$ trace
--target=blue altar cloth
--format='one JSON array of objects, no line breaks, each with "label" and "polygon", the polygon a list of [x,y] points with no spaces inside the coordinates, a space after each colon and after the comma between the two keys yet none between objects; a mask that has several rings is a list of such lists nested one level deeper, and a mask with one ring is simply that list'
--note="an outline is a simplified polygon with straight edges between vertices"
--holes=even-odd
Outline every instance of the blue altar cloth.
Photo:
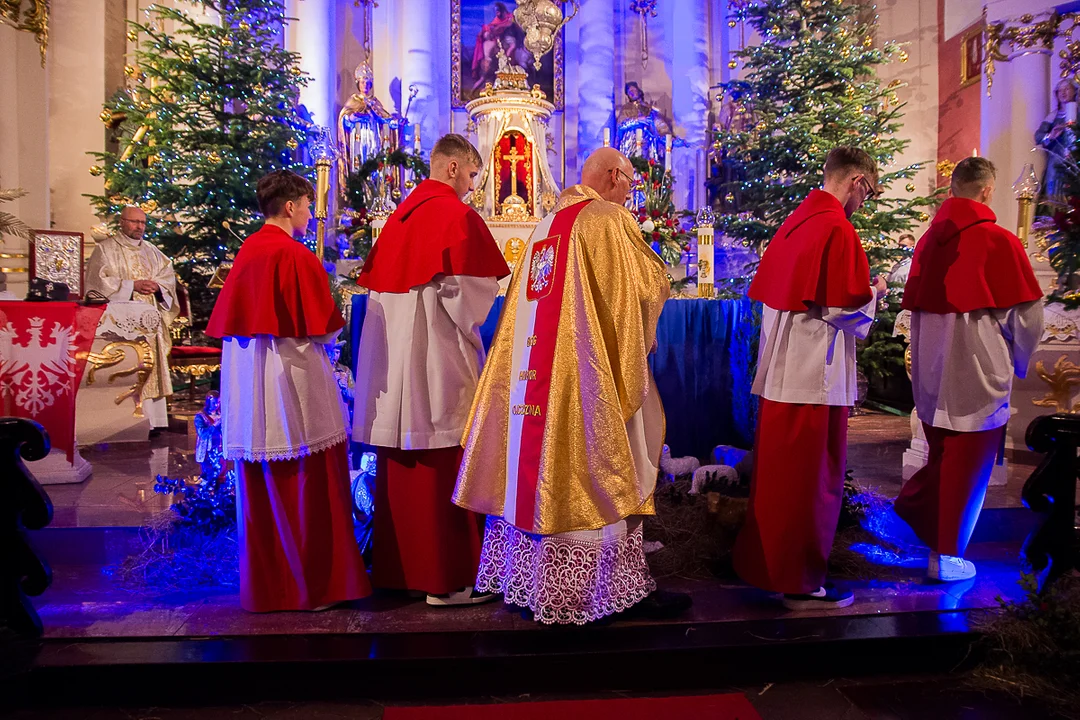
[{"label": "blue altar cloth", "polygon": [[[649,358],[665,410],[667,422],[666,440],[674,457],[692,455],[711,462],[713,448],[720,444],[751,448],[756,417],[756,399],[751,394],[752,351],[757,329],[753,321],[753,302],[747,299],[731,300],[675,299],[667,301],[658,323],[658,351]],[[353,295],[351,309],[350,348],[358,347],[368,300],[367,295]],[[480,331],[484,346],[490,347],[505,299],[499,296]],[[351,352],[353,375],[356,371],[356,352]]]}]

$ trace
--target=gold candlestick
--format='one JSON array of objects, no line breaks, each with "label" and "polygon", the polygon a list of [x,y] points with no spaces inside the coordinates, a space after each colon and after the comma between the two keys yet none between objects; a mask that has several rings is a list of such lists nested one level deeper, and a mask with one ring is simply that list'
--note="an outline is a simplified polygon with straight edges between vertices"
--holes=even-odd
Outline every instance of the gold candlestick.
[{"label": "gold candlestick", "polygon": [[330,179],[330,172],[332,163],[330,158],[320,158],[315,161],[316,171],[316,194],[315,203],[316,231],[316,254],[321,263],[324,256],[326,229],[326,222],[328,215],[328,202]]},{"label": "gold candlestick", "polygon": [[1033,165],[1029,163],[1024,165],[1020,175],[1012,187],[1018,203],[1017,236],[1027,248],[1030,229],[1034,218],[1035,202],[1040,189],[1040,183],[1034,172]]}]

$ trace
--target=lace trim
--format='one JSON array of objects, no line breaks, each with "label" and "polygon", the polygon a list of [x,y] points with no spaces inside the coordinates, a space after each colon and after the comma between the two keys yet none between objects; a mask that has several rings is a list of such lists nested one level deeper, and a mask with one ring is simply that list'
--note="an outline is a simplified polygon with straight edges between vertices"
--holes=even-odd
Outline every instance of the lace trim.
[{"label": "lace trim", "polygon": [[628,609],[657,589],[645,559],[641,524],[622,537],[599,541],[589,541],[556,536],[538,536],[521,531],[499,518],[488,517],[475,590],[482,592],[503,593],[507,603],[531,609],[537,621],[546,624],[584,624]]},{"label": "lace trim", "polygon": [[227,459],[251,462],[293,460],[322,452],[340,443],[346,442],[348,438],[346,430],[341,430],[325,438],[317,440],[305,445],[297,445],[282,447],[256,449],[241,447],[229,447],[226,452]]}]

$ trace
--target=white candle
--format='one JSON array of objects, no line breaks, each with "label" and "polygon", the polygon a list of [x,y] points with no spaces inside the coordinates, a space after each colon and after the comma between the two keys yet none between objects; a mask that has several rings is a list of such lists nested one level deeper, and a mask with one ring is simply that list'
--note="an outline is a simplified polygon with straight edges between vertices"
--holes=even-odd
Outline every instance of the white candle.
[{"label": "white candle", "polygon": [[603,130],[603,147],[610,147],[610,128],[605,127]]},{"label": "white candle", "polygon": [[422,149],[420,135],[420,129],[417,124],[414,128],[414,139],[413,148],[415,154],[420,154]]},{"label": "white candle", "polygon": [[672,137],[670,134],[665,137],[665,171],[670,173],[672,161],[671,159],[672,149]]}]

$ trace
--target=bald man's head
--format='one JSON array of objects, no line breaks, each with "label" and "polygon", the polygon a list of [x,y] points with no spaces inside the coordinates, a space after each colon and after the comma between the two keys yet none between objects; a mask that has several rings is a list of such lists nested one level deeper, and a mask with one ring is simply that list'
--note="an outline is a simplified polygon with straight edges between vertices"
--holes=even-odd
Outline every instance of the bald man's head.
[{"label": "bald man's head", "polygon": [[593,189],[606,200],[620,204],[624,203],[629,195],[633,182],[634,169],[628,158],[616,149],[609,147],[604,147],[595,151],[588,157],[583,165],[581,183]]},{"label": "bald man's head", "polygon": [[120,222],[121,230],[126,236],[136,240],[141,240],[145,235],[147,219],[146,213],[139,207],[132,205],[128,205],[123,208],[120,215]]}]

